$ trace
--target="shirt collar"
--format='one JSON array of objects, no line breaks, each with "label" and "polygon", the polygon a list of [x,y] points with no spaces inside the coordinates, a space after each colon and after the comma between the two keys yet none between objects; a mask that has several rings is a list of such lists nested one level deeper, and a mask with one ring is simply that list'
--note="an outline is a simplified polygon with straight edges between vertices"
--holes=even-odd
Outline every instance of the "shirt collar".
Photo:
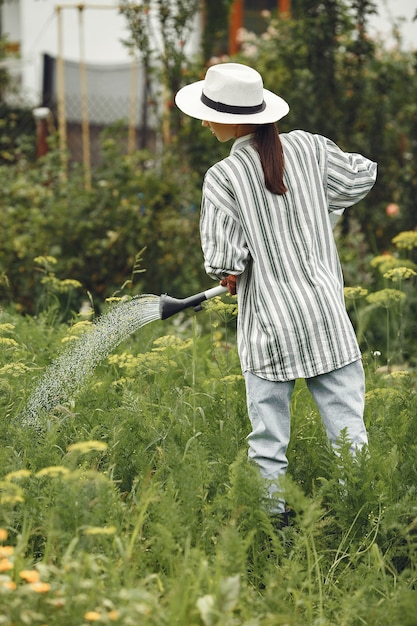
[{"label": "shirt collar", "polygon": [[252,144],[253,136],[253,134],[250,134],[243,136],[236,139],[233,144],[231,148],[230,154],[232,154],[237,150],[246,146]]}]

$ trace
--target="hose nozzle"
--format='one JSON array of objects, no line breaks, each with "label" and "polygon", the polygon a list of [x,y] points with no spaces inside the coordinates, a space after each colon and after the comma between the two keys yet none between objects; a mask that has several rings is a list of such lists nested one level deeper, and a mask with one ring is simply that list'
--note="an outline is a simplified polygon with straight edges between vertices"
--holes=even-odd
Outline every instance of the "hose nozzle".
[{"label": "hose nozzle", "polygon": [[193,307],[196,312],[202,310],[202,302],[209,299],[222,294],[228,291],[227,287],[219,285],[206,291],[193,295],[183,299],[178,299],[171,297],[166,294],[161,295],[160,300],[160,319],[163,320],[189,307]]}]

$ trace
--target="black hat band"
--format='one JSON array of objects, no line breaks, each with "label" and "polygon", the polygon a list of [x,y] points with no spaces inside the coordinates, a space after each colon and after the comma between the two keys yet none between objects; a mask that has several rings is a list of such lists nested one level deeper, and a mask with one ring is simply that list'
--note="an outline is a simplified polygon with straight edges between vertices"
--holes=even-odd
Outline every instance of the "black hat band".
[{"label": "black hat band", "polygon": [[248,106],[243,106],[229,105],[217,102],[209,98],[202,91],[201,99],[202,103],[212,109],[222,113],[239,114],[255,114],[263,111],[266,107],[265,101],[258,105]]}]

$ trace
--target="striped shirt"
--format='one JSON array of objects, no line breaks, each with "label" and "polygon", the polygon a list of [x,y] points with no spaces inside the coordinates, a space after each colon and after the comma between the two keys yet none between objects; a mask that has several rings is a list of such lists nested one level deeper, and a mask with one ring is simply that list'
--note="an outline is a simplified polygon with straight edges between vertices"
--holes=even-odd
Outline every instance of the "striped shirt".
[{"label": "striped shirt", "polygon": [[372,187],[376,178],[377,164],[358,154],[345,153],[327,138],[302,131],[295,131],[281,135],[285,163],[284,182],[288,190],[284,195],[276,195],[266,190],[260,159],[249,135],[236,140],[228,157],[212,166],[204,178],[200,230],[206,273],[219,280],[229,274],[238,275],[238,350],[243,372],[248,371],[265,379],[280,381],[311,377],[332,371],[361,358],[355,333],[345,308],[342,273],[329,217],[330,212],[349,207],[363,198]]}]

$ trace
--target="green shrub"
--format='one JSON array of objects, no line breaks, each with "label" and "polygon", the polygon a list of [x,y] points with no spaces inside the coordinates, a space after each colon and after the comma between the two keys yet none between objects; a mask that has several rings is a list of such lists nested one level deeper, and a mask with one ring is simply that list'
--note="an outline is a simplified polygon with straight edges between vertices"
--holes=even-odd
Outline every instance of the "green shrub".
[{"label": "green shrub", "polygon": [[[190,174],[182,170],[177,160],[168,154],[156,162],[153,154],[139,152],[129,156],[120,153],[116,138],[104,138],[102,165],[94,172],[91,190],[85,189],[82,171],[75,166],[67,178],[63,178],[59,151],[53,150],[34,165],[22,160],[16,165],[0,166],[0,179],[4,197],[0,209],[3,226],[0,244],[3,301],[6,297],[24,312],[35,313],[46,304],[40,301],[44,291],[41,279],[45,280],[45,268],[36,266],[35,259],[52,257],[58,260],[48,278],[65,278],[81,282],[97,305],[123,286],[131,292],[171,293],[179,297],[201,290],[205,281],[198,232],[200,191]],[[78,309],[86,294],[72,290],[69,307]],[[58,292],[59,300],[68,299],[68,289],[64,296]]]},{"label": "green shrub", "polygon": [[65,347],[77,318],[65,323],[55,301],[35,319],[2,310],[0,321],[0,438],[0,611],[4,622],[64,625],[78,623],[231,625],[327,624],[413,624],[416,551],[417,480],[414,453],[417,380],[413,369],[388,372],[372,362],[367,367],[366,419],[370,444],[354,460],[342,436],[338,456],[328,446],[317,411],[303,382],[298,382],[293,398],[293,423],[289,453],[290,471],[281,488],[294,513],[294,526],[275,530],[268,515],[265,486],[256,467],[247,462],[246,437],[249,428],[244,388],[235,346],[235,303],[224,298],[208,302],[200,314],[185,312],[170,320],[153,322],[130,336],[102,361],[72,397],[40,414],[35,427],[21,425],[24,406],[46,367]]}]

